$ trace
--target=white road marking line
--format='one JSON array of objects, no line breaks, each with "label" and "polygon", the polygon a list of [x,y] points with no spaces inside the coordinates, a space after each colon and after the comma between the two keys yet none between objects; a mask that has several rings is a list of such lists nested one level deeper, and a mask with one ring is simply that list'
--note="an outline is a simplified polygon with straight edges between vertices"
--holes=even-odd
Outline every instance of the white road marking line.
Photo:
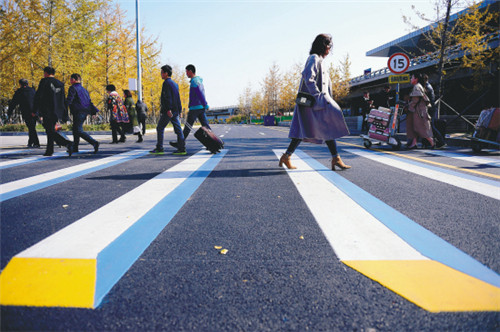
[{"label": "white road marking line", "polygon": [[34,150],[32,149],[24,149],[20,150],[11,150],[3,152],[0,153],[0,157],[2,155],[7,155],[9,154],[20,153]]},{"label": "white road marking line", "polygon": [[[13,167],[25,164],[27,164],[44,160],[68,156],[67,152],[57,152],[50,156],[42,156],[44,155],[31,156],[26,158],[22,158],[4,161],[5,162],[0,162],[0,169],[4,169]],[[80,150],[79,152],[74,154],[91,152],[91,150]]]},{"label": "white road marking line", "polygon": [[[297,188],[340,260],[426,260],[427,258],[423,256],[364,209],[296,155],[295,153],[292,157],[292,164],[298,167],[295,171],[287,169],[288,174]],[[273,150],[278,158],[285,151]]]},{"label": "white road marking line", "polygon": [[96,258],[98,254],[159,202],[211,158],[212,154],[206,151],[201,151],[120,197],[36,244],[15,256],[18,257],[59,258],[91,259]]},{"label": "white road marking line", "polygon": [[462,160],[473,163],[483,165],[491,166],[496,167],[500,167],[500,158],[490,158],[478,156],[473,156],[465,154],[453,152],[445,151],[434,150],[430,150],[425,152],[428,154],[442,156],[450,158]]},{"label": "white road marking line", "polygon": [[63,181],[66,179],[74,177],[83,172],[110,164],[127,160],[127,159],[139,157],[147,153],[147,150],[134,150],[105,158],[58,170],[15,181],[10,182],[0,185],[0,201],[12,198],[9,194],[18,191],[26,190],[30,187],[36,188],[31,191],[43,188],[43,183],[47,183],[47,186]]},{"label": "white road marking line", "polygon": [[500,183],[498,182],[468,175],[457,172],[426,165],[421,163],[407,161],[395,156],[391,156],[389,157],[382,153],[371,151],[352,149],[345,149],[343,150],[375,161],[416,174],[470,191],[478,193],[495,199],[500,200]]}]

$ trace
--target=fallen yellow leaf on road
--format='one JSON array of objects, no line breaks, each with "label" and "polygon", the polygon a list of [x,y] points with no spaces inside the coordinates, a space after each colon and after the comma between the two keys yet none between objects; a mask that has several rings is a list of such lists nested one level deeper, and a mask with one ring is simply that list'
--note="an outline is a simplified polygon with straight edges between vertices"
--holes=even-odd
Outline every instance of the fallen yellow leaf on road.
[{"label": "fallen yellow leaf on road", "polygon": [[222,249],[220,252],[220,254],[224,254],[223,255],[227,254],[228,250],[226,249]]},{"label": "fallen yellow leaf on road", "polygon": [[222,246],[214,246],[214,248],[218,250],[222,249]]}]

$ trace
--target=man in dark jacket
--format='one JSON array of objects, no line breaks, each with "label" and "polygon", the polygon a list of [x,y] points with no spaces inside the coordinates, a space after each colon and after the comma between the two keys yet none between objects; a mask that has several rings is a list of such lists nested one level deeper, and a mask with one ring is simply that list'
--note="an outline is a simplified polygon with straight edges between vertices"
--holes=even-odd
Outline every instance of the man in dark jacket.
[{"label": "man in dark jacket", "polygon": [[381,106],[385,108],[389,108],[394,107],[395,103],[395,98],[394,94],[391,90],[391,87],[387,84],[380,93],[377,98],[377,102],[376,105],[377,107]]},{"label": "man in dark jacket", "polygon": [[179,119],[179,114],[181,113],[182,107],[179,92],[178,84],[171,79],[172,69],[170,65],[164,65],[161,69],[161,76],[164,81],[162,86],[161,99],[160,119],[159,120],[156,128],[157,134],[157,141],[156,148],[149,152],[153,154],[163,154],[164,152],[163,146],[164,134],[164,130],[168,123],[171,121],[177,136],[177,150],[172,154],[179,155],[186,155],[184,138]]},{"label": "man in dark jacket", "polygon": [[73,145],[73,152],[78,152],[80,137],[84,139],[94,147],[94,153],[98,152],[99,143],[83,130],[83,124],[88,116],[92,111],[92,103],[88,92],[81,84],[81,76],[78,74],[72,74],[70,80],[71,84],[72,84],[68,91],[67,103],[73,116],[73,136],[74,140]]},{"label": "man in dark jacket", "polygon": [[28,86],[28,81],[25,79],[21,79],[19,82],[20,88],[16,90],[12,99],[9,103],[8,114],[9,119],[11,117],[14,110],[18,105],[23,118],[28,128],[29,134],[28,147],[40,148],[40,145],[36,130],[36,115],[34,112],[33,107],[35,92],[33,88]]},{"label": "man in dark jacket", "polygon": [[47,147],[44,156],[51,156],[54,151],[54,140],[58,145],[67,147],[67,151],[70,157],[72,153],[72,142],[58,133],[56,131],[55,126],[58,121],[68,122],[68,114],[65,99],[64,83],[54,78],[55,70],[51,67],[44,67],[44,76],[41,80],[36,91],[34,101],[34,108],[41,119],[47,135]]},{"label": "man in dark jacket", "polygon": [[369,127],[368,120],[368,116],[371,110],[374,106],[373,105],[373,100],[370,99],[370,95],[368,91],[365,91],[362,100],[362,105],[361,103],[363,121],[362,124],[362,133],[364,134],[368,134]]}]

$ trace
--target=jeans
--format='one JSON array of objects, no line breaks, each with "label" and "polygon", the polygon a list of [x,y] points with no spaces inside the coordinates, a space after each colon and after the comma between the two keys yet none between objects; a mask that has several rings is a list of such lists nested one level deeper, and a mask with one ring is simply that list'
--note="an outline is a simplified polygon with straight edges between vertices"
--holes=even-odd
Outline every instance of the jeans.
[{"label": "jeans", "polygon": [[[292,139],[286,152],[286,154],[291,155],[292,155],[298,146],[302,141],[301,139],[296,138],[292,138]],[[338,154],[336,142],[335,140],[329,140],[324,142],[327,144],[327,145],[332,156],[332,157],[336,157]]]},{"label": "jeans", "polygon": [[78,114],[74,115],[73,120],[73,124],[74,150],[77,150],[79,145],[80,137],[89,143],[94,146],[97,143],[95,139],[94,139],[87,133],[83,130],[83,124],[86,119],[87,115],[86,113],[79,112]]},{"label": "jeans", "polygon": [[177,146],[179,150],[185,150],[185,140],[178,116],[177,114],[170,118],[166,113],[162,113],[159,120],[156,128],[157,134],[157,145],[156,145],[158,149],[163,149],[164,133],[164,129],[171,121],[175,132],[177,136]]},{"label": "jeans", "polygon": [[206,117],[205,109],[202,109],[198,110],[191,110],[188,112],[187,121],[186,121],[189,125],[190,126],[185,126],[183,132],[184,138],[185,140],[188,136],[191,130],[191,129],[188,127],[192,127],[197,118],[200,121],[201,125],[211,129],[209,125],[207,115]]}]

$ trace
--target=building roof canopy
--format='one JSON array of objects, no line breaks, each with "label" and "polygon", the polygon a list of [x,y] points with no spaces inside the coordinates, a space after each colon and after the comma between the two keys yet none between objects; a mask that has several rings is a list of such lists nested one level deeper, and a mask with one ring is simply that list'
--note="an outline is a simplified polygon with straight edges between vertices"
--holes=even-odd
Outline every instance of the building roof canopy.
[{"label": "building roof canopy", "polygon": [[[433,51],[425,37],[425,33],[426,33],[438,25],[434,23],[392,41],[367,52],[366,56],[390,57],[393,53],[402,52],[412,56],[420,56]],[[450,16],[450,23],[452,26],[459,16],[467,12],[468,8]],[[498,1],[494,0],[487,0],[480,3],[479,8],[481,9],[485,8],[489,5],[493,5],[496,3],[498,6]]]}]

